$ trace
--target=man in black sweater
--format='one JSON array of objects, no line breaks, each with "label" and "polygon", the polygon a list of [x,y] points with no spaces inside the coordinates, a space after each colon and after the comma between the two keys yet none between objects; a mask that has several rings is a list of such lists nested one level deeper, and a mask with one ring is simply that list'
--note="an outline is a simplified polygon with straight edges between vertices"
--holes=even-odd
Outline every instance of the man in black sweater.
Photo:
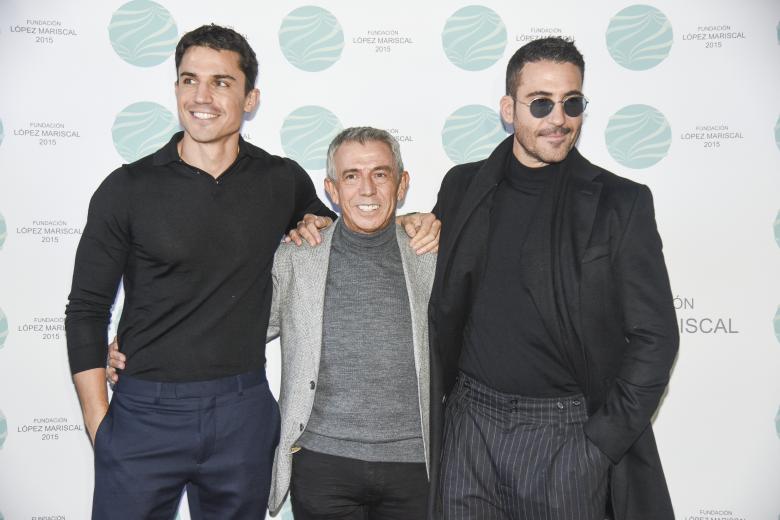
[{"label": "man in black sweater", "polygon": [[[264,346],[272,293],[271,270],[274,253],[284,233],[298,224],[298,234],[329,223],[336,217],[317,197],[309,176],[294,161],[272,155],[244,141],[239,133],[244,114],[253,111],[258,103],[256,55],[243,37],[232,30],[210,24],[185,34],[177,46],[175,92],[182,131],[158,152],[116,170],[102,183],[91,200],[87,224],[78,248],[66,321],[69,360],[88,433],[95,446],[95,487],[92,518],[172,518],[183,488],[188,482],[197,492],[198,507],[205,518],[256,518],[265,514],[274,449],[279,435],[279,409],[268,388],[264,370]],[[124,282],[125,302],[117,334],[128,365],[109,405],[105,379],[107,326],[120,279]],[[424,238],[414,244],[425,249]]]},{"label": "man in black sweater", "polygon": [[[183,487],[188,481],[197,487],[202,510],[215,518],[251,518],[265,511],[272,460],[279,429],[278,409],[264,376],[264,342],[272,292],[270,277],[273,255],[281,237],[307,213],[336,218],[318,199],[309,177],[294,161],[274,156],[244,141],[239,134],[244,114],[256,109],[259,93],[254,87],[257,59],[245,39],[233,30],[205,25],[183,36],[176,49],[176,100],[183,132],[176,134],[162,150],[113,172],[100,186],[91,200],[87,224],[78,248],[66,324],[69,359],[88,432],[95,445],[95,485],[93,519],[173,517]],[[109,407],[105,382],[106,328],[120,278],[124,281],[125,301],[118,333],[129,364]]]},{"label": "man in black sweater", "polygon": [[674,517],[650,422],[665,389],[679,342],[671,292],[648,188],[591,165],[575,148],[587,102],[582,92],[584,59],[572,42],[559,38],[543,38],[521,47],[508,62],[505,95],[501,100],[501,116],[515,131],[486,160],[454,167],[444,178],[434,211],[444,224],[430,306],[431,398],[431,518],[487,520],[519,519],[604,520],[610,504],[615,520],[660,520]]}]

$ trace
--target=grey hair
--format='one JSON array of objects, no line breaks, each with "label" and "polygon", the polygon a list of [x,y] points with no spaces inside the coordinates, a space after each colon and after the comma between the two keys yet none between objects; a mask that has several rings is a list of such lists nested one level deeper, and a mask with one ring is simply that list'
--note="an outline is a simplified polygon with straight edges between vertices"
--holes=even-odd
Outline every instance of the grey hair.
[{"label": "grey hair", "polygon": [[338,178],[335,168],[334,159],[336,152],[341,145],[350,142],[357,142],[361,144],[365,144],[373,141],[385,143],[390,149],[395,163],[396,175],[396,180],[400,178],[401,173],[404,171],[404,167],[400,150],[400,145],[396,139],[388,132],[384,130],[371,127],[352,127],[342,130],[331,142],[327,151],[326,169],[327,175],[332,181],[337,182]]}]

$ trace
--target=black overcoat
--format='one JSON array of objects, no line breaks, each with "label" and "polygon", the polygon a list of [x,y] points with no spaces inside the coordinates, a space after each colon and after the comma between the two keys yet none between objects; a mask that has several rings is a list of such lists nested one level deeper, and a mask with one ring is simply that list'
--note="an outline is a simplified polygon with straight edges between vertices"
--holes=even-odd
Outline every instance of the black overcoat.
[{"label": "black overcoat", "polygon": [[[571,368],[587,399],[589,417],[584,433],[612,460],[610,497],[615,520],[657,520],[674,518],[671,502],[650,423],[664,393],[678,348],[679,338],[670,286],[655,221],[651,192],[648,187],[620,177],[594,165],[573,149],[561,164],[550,228],[530,230],[538,235],[527,243],[541,244],[524,255],[523,268],[538,271],[537,284],[530,283],[528,289],[546,325],[574,361]],[[446,396],[454,385],[463,339],[463,333],[484,264],[493,194],[505,171],[514,136],[510,136],[484,161],[452,167],[443,180],[434,212],[443,223],[437,267],[429,308],[431,372],[431,518],[438,518],[437,488]]]}]

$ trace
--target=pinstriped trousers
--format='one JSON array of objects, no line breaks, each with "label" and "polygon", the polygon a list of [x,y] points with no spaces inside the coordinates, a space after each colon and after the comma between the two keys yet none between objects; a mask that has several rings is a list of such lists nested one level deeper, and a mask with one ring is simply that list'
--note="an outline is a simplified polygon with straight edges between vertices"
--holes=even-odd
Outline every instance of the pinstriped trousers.
[{"label": "pinstriped trousers", "polygon": [[607,477],[610,461],[584,434],[583,425],[587,419],[585,402],[582,396],[559,398],[532,398],[500,393],[461,373],[455,388],[448,398],[445,414],[444,444],[439,492],[444,520],[604,520],[606,513]]}]

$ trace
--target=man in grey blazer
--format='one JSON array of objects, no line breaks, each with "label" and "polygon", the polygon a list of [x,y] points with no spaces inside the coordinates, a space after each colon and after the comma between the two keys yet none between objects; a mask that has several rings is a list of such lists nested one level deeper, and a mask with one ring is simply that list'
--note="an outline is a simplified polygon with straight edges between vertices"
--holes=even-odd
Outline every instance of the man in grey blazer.
[{"label": "man in grey blazer", "polygon": [[295,520],[326,518],[424,518],[427,505],[427,452],[429,388],[427,307],[435,269],[435,254],[416,255],[407,245],[409,238],[395,223],[396,206],[406,193],[410,177],[403,167],[398,142],[387,132],[369,127],[347,128],[334,139],[328,151],[326,189],[343,217],[322,232],[321,246],[282,244],[276,253],[272,275],[274,286],[269,338],[281,337],[282,369],[279,402],[281,413],[281,437],[276,451],[269,507],[273,516],[279,512],[290,489]]}]

